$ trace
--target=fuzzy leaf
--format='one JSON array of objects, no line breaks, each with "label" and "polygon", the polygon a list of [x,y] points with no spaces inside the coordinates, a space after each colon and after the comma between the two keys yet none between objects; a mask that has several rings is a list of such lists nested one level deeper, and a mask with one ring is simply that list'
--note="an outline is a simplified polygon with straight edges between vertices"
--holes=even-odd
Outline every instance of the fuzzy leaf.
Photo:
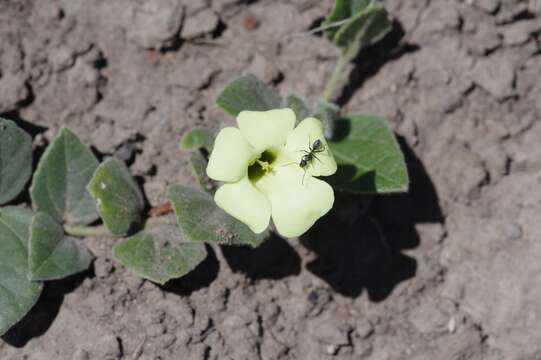
[{"label": "fuzzy leaf", "polygon": [[252,74],[247,74],[236,79],[229,83],[217,99],[217,105],[231,115],[236,117],[240,112],[245,110],[256,111],[264,111],[281,108],[282,98],[271,88]]},{"label": "fuzzy leaf", "polygon": [[295,95],[289,95],[286,99],[286,104],[285,106],[291,109],[295,112],[296,118],[296,124],[303,120],[309,116],[311,112],[309,107],[304,99]]},{"label": "fuzzy leaf", "polygon": [[334,138],[328,142],[338,164],[338,170],[333,176],[326,178],[335,189],[355,193],[383,193],[404,192],[408,190],[409,182],[407,170],[403,154],[400,149],[395,137],[384,120],[378,117],[362,115],[349,115],[338,120]]},{"label": "fuzzy leaf", "polygon": [[39,212],[34,217],[31,223],[30,234],[29,261],[29,276],[30,280],[49,280],[60,279],[85,270],[89,267],[93,257],[81,240],[76,238],[65,236],[62,226],[53,218],[45,212]]},{"label": "fuzzy leaf", "polygon": [[115,158],[110,158],[98,166],[87,188],[91,195],[96,200],[98,212],[107,228],[114,234],[119,235],[123,235],[127,234],[133,225],[141,221],[141,216],[144,206],[144,201],[143,196],[137,184],[131,175],[125,163]]},{"label": "fuzzy leaf", "polygon": [[334,134],[336,123],[340,116],[340,108],[335,104],[323,101],[320,101],[316,106],[313,116],[321,121],[323,125],[324,134],[326,138],[332,138]]},{"label": "fuzzy leaf", "polygon": [[204,244],[196,242],[185,242],[179,230],[176,226],[164,225],[159,227],[143,231],[131,237],[116,244],[113,249],[113,254],[116,260],[133,272],[142,277],[161,284],[165,284],[168,280],[181,277],[193,270],[202,261],[206,258],[207,252]]},{"label": "fuzzy leaf", "polygon": [[180,150],[197,150],[202,148],[210,153],[212,150],[215,136],[211,130],[207,128],[193,128],[187,133],[182,137],[180,144]]},{"label": "fuzzy leaf", "polygon": [[191,166],[192,172],[197,181],[202,189],[210,194],[213,194],[215,189],[215,183],[207,176],[206,171],[207,166],[208,162],[202,154],[198,151],[193,151],[190,155],[189,161]]},{"label": "fuzzy leaf", "polygon": [[179,227],[185,238],[190,241],[215,243],[233,245],[249,245],[256,248],[265,238],[265,234],[254,234],[247,226],[226,213],[216,205],[212,196],[207,193],[195,190],[189,187],[181,185],[174,185],[169,187],[166,196],[173,206]]},{"label": "fuzzy leaf", "polygon": [[17,126],[14,122],[0,118],[0,204],[8,202],[15,198],[22,190],[30,177],[32,169],[32,158],[31,137],[25,132]]},{"label": "fuzzy leaf", "polygon": [[38,282],[31,282],[28,278],[28,254],[29,232],[30,225],[33,213],[28,209],[13,207],[0,208],[0,323],[0,335],[2,335],[12,326],[24,317],[37,301],[42,289],[42,284]]},{"label": "fuzzy leaf", "polygon": [[98,161],[89,148],[81,143],[77,136],[68,129],[64,128],[46,150],[39,162],[32,183],[30,190],[33,206],[36,211],[44,211],[60,222],[64,221],[71,224],[88,224],[96,220],[98,216],[94,202],[86,187],[98,165]]}]

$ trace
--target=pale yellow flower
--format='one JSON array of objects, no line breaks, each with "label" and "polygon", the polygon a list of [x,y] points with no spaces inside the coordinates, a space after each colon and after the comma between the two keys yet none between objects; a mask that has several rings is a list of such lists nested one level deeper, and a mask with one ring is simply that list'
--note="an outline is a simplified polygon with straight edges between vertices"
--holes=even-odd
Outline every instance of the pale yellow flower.
[{"label": "pale yellow flower", "polygon": [[[254,233],[260,233],[267,229],[271,216],[279,234],[288,237],[299,236],[305,232],[321,217],[331,209],[334,201],[334,194],[331,185],[313,176],[329,176],[336,172],[337,165],[324,137],[321,122],[315,118],[306,118],[295,127],[295,114],[291,109],[286,108],[261,112],[253,111],[242,111],[237,118],[238,127],[225,127],[217,135],[207,168],[207,174],[212,179],[225,182],[217,191],[214,198],[218,206],[234,217],[246,224]],[[322,143],[320,150],[304,167],[300,166],[303,155],[310,151],[310,147],[317,139]]]}]

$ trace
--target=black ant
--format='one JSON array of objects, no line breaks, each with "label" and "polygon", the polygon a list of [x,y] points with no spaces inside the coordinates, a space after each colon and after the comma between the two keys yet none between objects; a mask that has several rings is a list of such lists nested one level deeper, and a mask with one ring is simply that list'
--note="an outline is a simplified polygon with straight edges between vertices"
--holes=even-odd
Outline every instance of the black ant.
[{"label": "black ant", "polygon": [[[321,140],[317,138],[312,144],[308,143],[309,151],[303,150],[298,150],[305,153],[301,158],[300,162],[299,162],[298,166],[304,170],[303,178],[302,180],[302,184],[304,183],[304,179],[306,174],[306,167],[315,159],[321,162],[321,161],[316,154],[323,152],[326,150],[325,146]],[[295,163],[290,163],[291,165]]]},{"label": "black ant", "polygon": [[302,156],[302,157],[300,161],[299,166],[304,169],[305,167],[309,165],[314,158],[319,161],[322,162],[317,158],[316,154],[325,151],[325,147],[321,140],[318,139],[314,141],[312,145],[309,144],[309,151],[304,150],[300,150],[306,154]]}]

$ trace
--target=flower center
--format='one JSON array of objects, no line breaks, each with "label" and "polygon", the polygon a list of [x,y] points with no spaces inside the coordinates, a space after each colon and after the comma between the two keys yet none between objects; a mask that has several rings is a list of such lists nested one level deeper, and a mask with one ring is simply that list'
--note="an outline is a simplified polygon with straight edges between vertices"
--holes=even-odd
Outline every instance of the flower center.
[{"label": "flower center", "polygon": [[278,157],[272,152],[266,149],[260,156],[253,164],[248,167],[248,177],[251,182],[255,183],[265,175],[268,173],[273,171],[273,165]]}]

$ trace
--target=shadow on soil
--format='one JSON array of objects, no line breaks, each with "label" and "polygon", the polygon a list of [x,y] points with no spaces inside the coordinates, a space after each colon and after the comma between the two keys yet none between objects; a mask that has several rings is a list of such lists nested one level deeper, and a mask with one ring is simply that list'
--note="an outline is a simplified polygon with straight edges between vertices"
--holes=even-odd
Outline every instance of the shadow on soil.
[{"label": "shadow on soil", "polygon": [[254,249],[247,247],[222,247],[223,254],[229,265],[234,272],[241,272],[245,273],[247,277],[253,280],[264,279],[278,279],[293,275],[299,274],[301,269],[301,258],[287,241],[273,233],[258,247]]},{"label": "shadow on soil", "polygon": [[27,342],[33,338],[41,336],[49,329],[59,312],[61,306],[64,300],[65,295],[73,291],[80,286],[84,279],[89,276],[93,276],[93,267],[89,270],[69,277],[61,280],[44,282],[44,287],[42,292],[38,301],[25,317],[2,336],[2,340],[14,347],[21,348],[25,346]]},{"label": "shadow on soil", "polygon": [[399,58],[406,54],[418,51],[420,46],[402,41],[405,34],[404,28],[396,19],[393,23],[393,30],[383,39],[372,46],[369,46],[361,50],[358,55],[354,60],[354,68],[350,74],[347,82],[340,95],[335,101],[341,107],[345,105],[352,97],[358,89],[362,87],[366,80],[375,75],[386,63]]},{"label": "shadow on soil", "polygon": [[423,165],[403,140],[399,138],[400,145],[405,155],[411,182],[410,192],[404,194],[373,196],[359,196],[338,194],[332,213],[317,223],[301,240],[304,245],[317,254],[317,258],[307,265],[309,270],[326,281],[336,292],[349,297],[358,297],[365,289],[371,301],[378,302],[385,300],[399,283],[415,276],[417,268],[417,260],[402,253],[403,250],[412,249],[419,245],[419,237],[414,224],[423,223],[442,223],[443,219],[436,190]]}]

